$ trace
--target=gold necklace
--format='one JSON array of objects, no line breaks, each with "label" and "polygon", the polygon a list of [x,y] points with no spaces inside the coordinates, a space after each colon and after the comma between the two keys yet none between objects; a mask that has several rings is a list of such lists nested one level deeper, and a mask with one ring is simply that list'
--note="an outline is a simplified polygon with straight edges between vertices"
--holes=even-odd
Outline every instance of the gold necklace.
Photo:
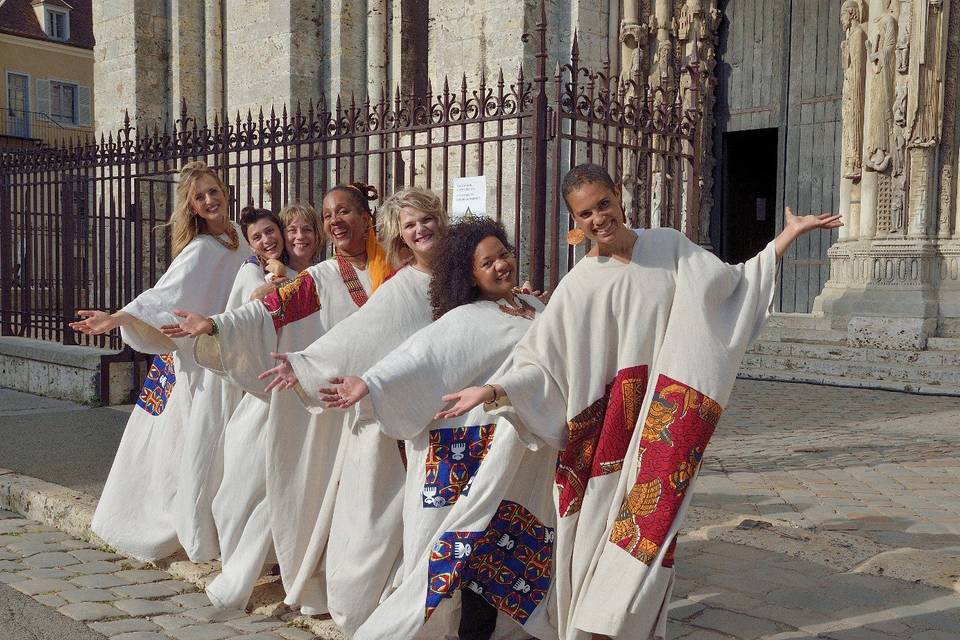
[{"label": "gold necklace", "polygon": [[522,317],[529,320],[534,319],[536,312],[534,308],[520,297],[515,297],[520,306],[519,307],[515,307],[508,304],[498,303],[499,309],[506,314],[516,317]]},{"label": "gold necklace", "polygon": [[239,238],[236,229],[229,223],[224,233],[229,239],[225,241],[218,236],[220,235],[210,234],[217,242],[230,251],[236,250],[239,246]]}]

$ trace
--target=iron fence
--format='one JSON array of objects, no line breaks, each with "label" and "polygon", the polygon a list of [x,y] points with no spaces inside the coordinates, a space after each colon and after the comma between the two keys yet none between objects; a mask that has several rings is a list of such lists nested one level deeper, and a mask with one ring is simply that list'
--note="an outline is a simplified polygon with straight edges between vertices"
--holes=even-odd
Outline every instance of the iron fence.
[{"label": "iron fence", "polygon": [[157,280],[169,260],[169,241],[158,229],[172,209],[176,172],[184,162],[200,158],[217,169],[230,189],[233,216],[247,203],[275,210],[294,199],[317,204],[328,187],[351,180],[367,180],[384,195],[403,185],[414,184],[434,189],[449,206],[454,177],[487,176],[487,214],[505,223],[520,253],[522,274],[536,286],[553,287],[577,257],[564,240],[570,225],[559,190],[566,169],[586,160],[604,165],[616,179],[628,177],[627,216],[637,226],[674,226],[696,241],[701,239],[700,145],[706,77],[696,53],[677,63],[675,84],[659,84],[638,71],[632,79],[581,67],[576,37],[569,61],[547,72],[546,16],[542,4],[534,38],[535,75],[529,79],[522,66],[515,77],[480,78],[472,87],[465,78],[419,96],[397,93],[362,100],[340,98],[234,117],[231,122],[204,122],[183,111],[170,130],[135,128],[127,117],[121,129],[96,143],[0,153],[0,329],[8,335],[121,349],[118,334],[89,339],[68,329],[76,308],[117,309]]}]

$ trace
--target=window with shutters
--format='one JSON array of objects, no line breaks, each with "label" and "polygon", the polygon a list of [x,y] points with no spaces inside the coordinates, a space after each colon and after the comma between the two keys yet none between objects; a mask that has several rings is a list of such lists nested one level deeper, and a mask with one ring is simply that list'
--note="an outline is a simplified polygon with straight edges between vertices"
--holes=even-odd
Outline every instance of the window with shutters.
[{"label": "window with shutters", "polygon": [[50,116],[57,121],[72,124],[77,124],[77,85],[70,84],[56,81],[50,81]]},{"label": "window with shutters", "polygon": [[64,41],[69,40],[69,14],[65,11],[47,8],[46,13],[46,34],[52,39]]}]

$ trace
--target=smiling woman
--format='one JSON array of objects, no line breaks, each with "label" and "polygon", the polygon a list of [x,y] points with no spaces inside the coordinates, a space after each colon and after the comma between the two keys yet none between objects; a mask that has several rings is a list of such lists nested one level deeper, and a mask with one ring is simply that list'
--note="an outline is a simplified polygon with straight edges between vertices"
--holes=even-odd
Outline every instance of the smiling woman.
[{"label": "smiling woman", "polygon": [[191,162],[183,166],[176,192],[176,206],[166,226],[171,232],[174,259],[158,282],[116,313],[82,310],[77,313],[83,319],[70,325],[74,330],[95,336],[119,327],[125,344],[140,352],[156,354],[126,428],[90,528],[106,542],[123,553],[145,560],[164,558],[182,545],[193,559],[204,558],[217,551],[201,533],[210,529],[199,525],[194,508],[180,509],[176,497],[185,485],[203,485],[206,470],[184,462],[195,457],[183,454],[191,405],[204,377],[193,357],[189,342],[165,336],[160,329],[178,321],[172,312],[179,307],[195,308],[210,316],[226,308],[236,274],[251,253],[236,225],[229,221],[227,191],[218,175],[202,162]]}]

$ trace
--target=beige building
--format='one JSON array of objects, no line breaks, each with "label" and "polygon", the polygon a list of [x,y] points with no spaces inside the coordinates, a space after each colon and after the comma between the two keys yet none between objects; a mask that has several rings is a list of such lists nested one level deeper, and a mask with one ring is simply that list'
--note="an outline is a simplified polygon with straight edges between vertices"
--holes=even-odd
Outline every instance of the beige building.
[{"label": "beige building", "polygon": [[90,0],[3,0],[0,5],[0,91],[5,98],[5,106],[0,116],[0,149],[40,144],[54,145],[66,140],[88,140],[93,135],[94,44]]}]

